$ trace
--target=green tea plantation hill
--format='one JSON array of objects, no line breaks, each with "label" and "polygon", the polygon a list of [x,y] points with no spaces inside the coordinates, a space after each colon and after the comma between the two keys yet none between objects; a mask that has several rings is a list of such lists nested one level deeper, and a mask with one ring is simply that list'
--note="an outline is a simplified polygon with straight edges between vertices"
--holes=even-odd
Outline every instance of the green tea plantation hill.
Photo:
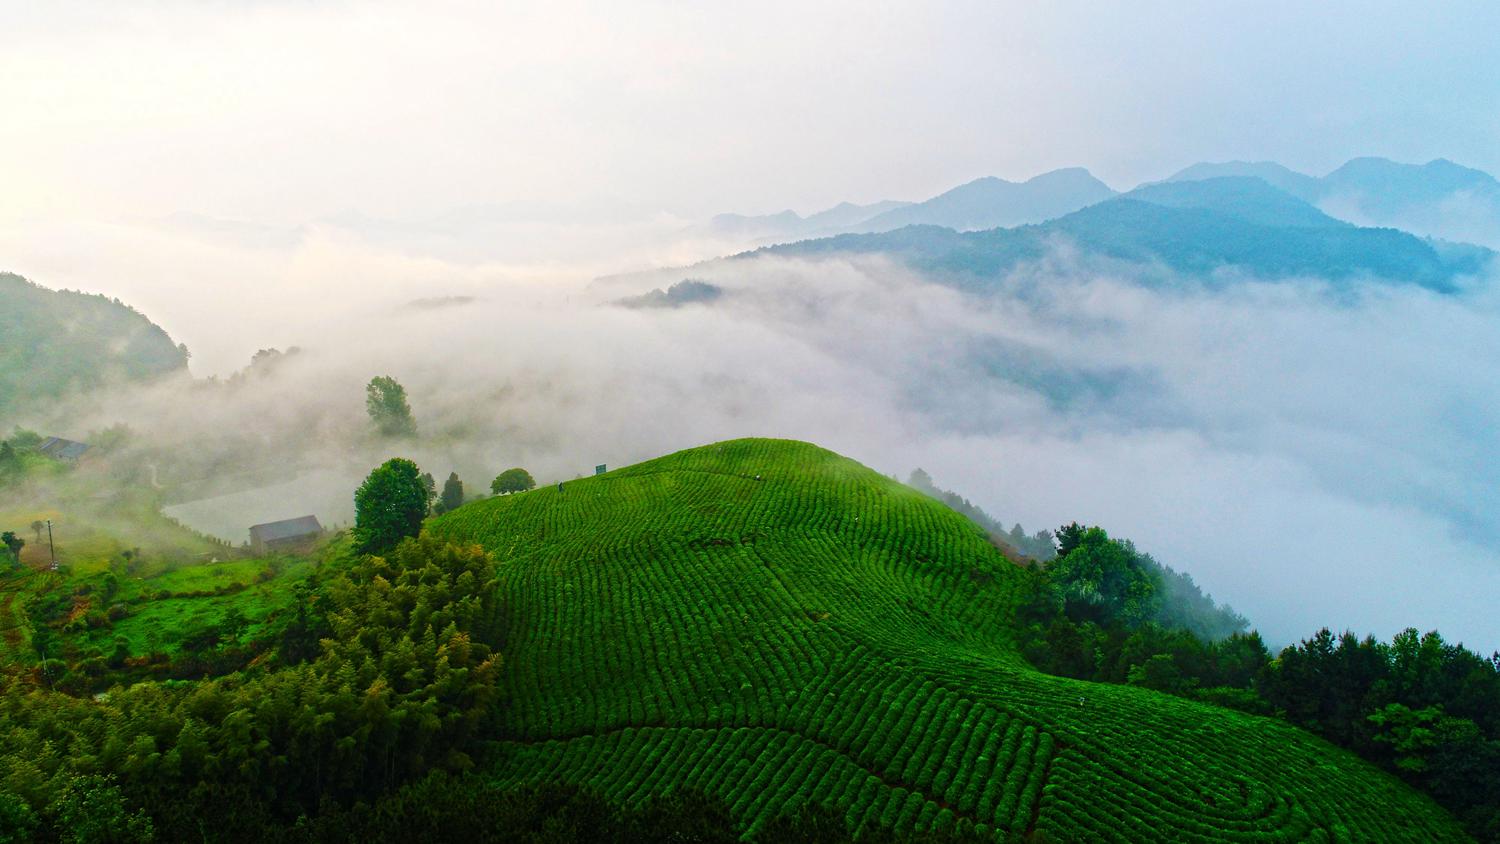
[{"label": "green tea plantation hill", "polygon": [[1001,841],[1467,841],[1449,814],[1393,777],[1309,734],[1278,722],[1131,687],[1085,683],[1040,674],[1017,656],[1010,623],[1020,572],[967,520],[921,494],[838,455],[796,441],[740,440],[698,448],[565,485],[469,504],[429,524],[434,535],[481,544],[497,558],[507,617],[502,681],[507,737],[490,775],[499,783],[559,782],[587,786],[629,804],[683,786],[721,796],[748,830],[810,801],[844,813],[851,824],[913,829],[966,828]]}]

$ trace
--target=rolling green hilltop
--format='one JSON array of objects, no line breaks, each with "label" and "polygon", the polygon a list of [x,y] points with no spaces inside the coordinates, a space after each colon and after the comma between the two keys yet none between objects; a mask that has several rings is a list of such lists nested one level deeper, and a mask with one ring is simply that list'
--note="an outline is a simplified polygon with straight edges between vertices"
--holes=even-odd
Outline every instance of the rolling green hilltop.
[{"label": "rolling green hilltop", "polygon": [[833,809],[855,826],[970,831],[1000,840],[1357,841],[1466,841],[1452,817],[1395,778],[1311,735],[1282,723],[1132,687],[1085,683],[1038,673],[1018,656],[1012,619],[1023,574],[972,523],[922,494],[825,450],[795,442],[743,439],[690,450],[563,486],[472,503],[427,524],[435,538],[482,544],[495,558],[503,617],[499,748],[485,768],[498,785],[557,783],[582,785],[628,805],[681,786],[721,797],[748,832],[809,802]]}]

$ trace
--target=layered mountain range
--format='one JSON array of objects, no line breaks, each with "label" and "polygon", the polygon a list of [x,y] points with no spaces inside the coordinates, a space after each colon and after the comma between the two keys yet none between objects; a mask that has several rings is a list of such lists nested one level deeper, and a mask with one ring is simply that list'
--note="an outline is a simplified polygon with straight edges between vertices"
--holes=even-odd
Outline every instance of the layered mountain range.
[{"label": "layered mountain range", "polygon": [[1417,165],[1360,157],[1319,179],[1270,162],[1198,163],[1167,178],[1119,194],[1081,167],[1053,171],[1020,183],[983,177],[916,204],[845,205],[803,218],[790,211],[766,217],[720,216],[713,227],[767,244],[735,258],[768,254],[800,257],[881,253],[966,289],[982,289],[1024,265],[1062,254],[1095,271],[1130,267],[1126,275],[1146,281],[1222,285],[1242,279],[1317,278],[1341,287],[1366,281],[1415,285],[1443,293],[1457,293],[1483,274],[1495,255],[1490,247],[1500,241],[1500,183],[1486,173],[1441,160]]},{"label": "layered mountain range", "polygon": [[[1151,191],[1164,185],[1229,177],[1257,179],[1293,198],[1355,225],[1397,227],[1424,236],[1500,247],[1500,182],[1486,172],[1439,159],[1421,165],[1401,163],[1382,158],[1355,158],[1323,177],[1315,177],[1272,162],[1198,162],[1157,183],[1147,183],[1123,195],[1165,197],[1171,194]],[[836,234],[884,232],[909,225],[932,225],[964,231],[1040,223],[1122,195],[1081,167],[1050,171],[1020,183],[985,176],[920,202],[883,201],[862,206],[846,202],[805,217],[790,210],[763,216],[724,214],[713,218],[709,227],[718,233],[780,240],[827,236]]]}]

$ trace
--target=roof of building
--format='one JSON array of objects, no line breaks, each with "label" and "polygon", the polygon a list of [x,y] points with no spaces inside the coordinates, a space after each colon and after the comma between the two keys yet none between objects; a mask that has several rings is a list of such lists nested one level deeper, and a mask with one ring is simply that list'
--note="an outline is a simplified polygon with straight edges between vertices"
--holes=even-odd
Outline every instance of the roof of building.
[{"label": "roof of building", "polygon": [[47,437],[37,449],[43,454],[58,459],[77,459],[91,447],[87,444],[58,437]]},{"label": "roof of building", "polygon": [[250,528],[252,540],[266,542],[301,537],[321,533],[323,529],[315,516],[308,515],[295,518],[255,525]]}]

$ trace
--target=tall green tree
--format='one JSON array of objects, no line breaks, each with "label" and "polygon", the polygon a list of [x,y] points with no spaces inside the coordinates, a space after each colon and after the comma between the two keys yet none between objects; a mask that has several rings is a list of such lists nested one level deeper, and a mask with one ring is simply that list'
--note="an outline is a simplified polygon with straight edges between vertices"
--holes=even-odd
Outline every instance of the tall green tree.
[{"label": "tall green tree", "polygon": [[495,494],[503,494],[527,491],[535,487],[535,481],[529,472],[523,468],[515,467],[504,471],[492,481],[491,488]]},{"label": "tall green tree", "polygon": [[1096,527],[1076,529],[1074,524],[1059,529],[1060,556],[1049,567],[1052,579],[1065,598],[1069,614],[1095,621],[1117,620],[1132,627],[1155,617],[1161,601],[1160,577],[1141,557],[1128,542],[1111,539],[1103,529]]},{"label": "tall green tree", "polygon": [[428,512],[431,500],[427,486],[423,483],[420,470],[413,461],[402,458],[392,458],[371,472],[355,493],[356,517],[354,536],[357,549],[364,553],[381,554],[393,548],[404,538],[417,536],[420,532],[423,519]]},{"label": "tall green tree", "polygon": [[1054,534],[1057,544],[1057,557],[1065,557],[1082,542],[1086,531],[1084,527],[1075,521],[1061,527]]},{"label": "tall green tree", "polygon": [[430,472],[424,472],[421,476],[422,482],[427,492],[427,496],[430,506],[437,498],[437,490],[435,478]]},{"label": "tall green tree", "polygon": [[371,421],[379,433],[384,436],[416,436],[416,426],[404,387],[391,376],[376,376],[367,384],[367,411]]},{"label": "tall green tree", "polygon": [[462,505],[464,500],[464,493],[463,484],[454,471],[444,483],[437,507],[439,514],[451,511]]},{"label": "tall green tree", "polygon": [[18,564],[20,560],[20,552],[26,543],[12,531],[7,531],[0,535],[0,541],[5,547],[9,553]]}]

